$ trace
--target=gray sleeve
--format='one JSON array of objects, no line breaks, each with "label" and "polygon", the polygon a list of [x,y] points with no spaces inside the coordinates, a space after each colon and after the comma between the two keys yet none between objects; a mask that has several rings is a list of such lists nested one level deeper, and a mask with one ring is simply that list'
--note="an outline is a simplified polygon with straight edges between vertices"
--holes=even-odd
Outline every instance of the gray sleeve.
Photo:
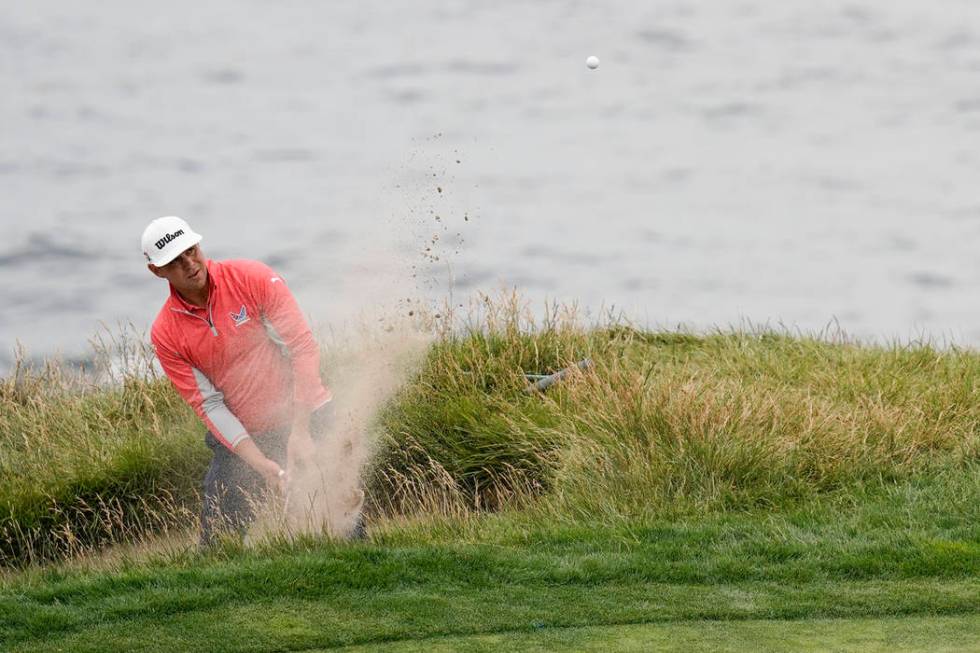
[{"label": "gray sleeve", "polygon": [[245,428],[225,404],[223,395],[201,371],[192,367],[195,380],[202,399],[202,409],[206,416],[219,432],[214,434],[218,438],[225,441],[233,448],[249,436]]}]

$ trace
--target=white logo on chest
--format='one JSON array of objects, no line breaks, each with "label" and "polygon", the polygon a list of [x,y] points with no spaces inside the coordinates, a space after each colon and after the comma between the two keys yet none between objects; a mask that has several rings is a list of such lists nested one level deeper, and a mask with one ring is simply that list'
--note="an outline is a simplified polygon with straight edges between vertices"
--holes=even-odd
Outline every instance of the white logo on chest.
[{"label": "white logo on chest", "polygon": [[235,313],[229,313],[234,322],[235,327],[239,327],[250,319],[247,314],[246,306],[242,305],[240,310],[237,314]]}]

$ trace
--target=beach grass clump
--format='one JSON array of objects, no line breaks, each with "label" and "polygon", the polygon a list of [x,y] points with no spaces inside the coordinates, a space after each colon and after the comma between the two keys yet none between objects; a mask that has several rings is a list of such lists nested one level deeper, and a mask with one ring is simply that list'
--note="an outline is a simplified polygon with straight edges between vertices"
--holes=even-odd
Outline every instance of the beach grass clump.
[{"label": "beach grass clump", "polygon": [[[51,362],[36,369],[23,364],[0,382],[0,564],[21,563],[71,555],[108,542],[128,540],[172,526],[185,526],[207,456],[198,421],[165,380],[160,378],[149,364],[141,365],[104,357],[88,370],[72,370]],[[130,351],[139,344],[127,340]]]},{"label": "beach grass clump", "polygon": [[[823,494],[869,483],[882,483],[974,465],[980,460],[980,407],[975,379],[980,378],[980,357],[975,352],[920,343],[879,345],[771,332],[650,333],[617,323],[582,328],[574,319],[534,321],[513,304],[503,320],[498,315],[447,333],[430,351],[423,368],[382,416],[382,432],[388,440],[375,494],[423,503],[434,487],[472,508],[495,508],[508,501],[539,497],[535,507],[554,517],[636,519],[678,511],[780,509]],[[576,372],[544,394],[524,392],[527,372],[553,372],[587,357],[594,362],[589,372]]]},{"label": "beach grass clump", "polygon": [[405,382],[400,393],[380,412],[377,431],[382,441],[373,469],[372,496],[390,512],[410,511],[412,505],[450,505],[454,499],[461,501],[464,508],[495,509],[508,502],[544,491],[551,459],[561,440],[551,428],[560,425],[559,411],[524,392],[528,383],[524,372],[550,373],[592,349],[591,336],[555,308],[540,326],[512,299],[501,304],[483,301],[483,311],[471,314],[466,322],[445,328],[428,349],[417,372]]}]

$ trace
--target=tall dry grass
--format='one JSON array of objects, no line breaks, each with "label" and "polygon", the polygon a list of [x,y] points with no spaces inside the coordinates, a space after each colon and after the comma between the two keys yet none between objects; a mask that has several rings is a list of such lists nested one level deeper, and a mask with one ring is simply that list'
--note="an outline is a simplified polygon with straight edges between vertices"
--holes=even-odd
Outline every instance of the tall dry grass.
[{"label": "tall dry grass", "polygon": [[35,368],[20,360],[13,373],[0,381],[0,564],[20,563],[74,555],[89,548],[185,525],[197,495],[197,481],[207,460],[196,419],[166,382],[153,371],[149,350],[132,331],[122,330],[94,341],[95,361],[86,368],[69,368],[53,360]]},{"label": "tall dry grass", "polygon": [[[369,338],[357,345],[326,344],[323,371],[349,410],[344,421],[358,439],[357,466],[365,475],[328,473],[367,490],[368,518],[375,521],[423,513],[462,515],[504,508],[523,508],[547,520],[636,520],[709,510],[779,510],[822,495],[931,474],[975,473],[980,457],[979,355],[972,351],[923,343],[871,345],[836,337],[793,335],[763,330],[704,334],[647,332],[611,318],[585,325],[570,307],[553,306],[534,312],[517,296],[484,298],[463,315],[446,309],[415,315],[405,334],[425,346],[400,359],[403,350]],[[102,347],[127,353],[89,375],[69,375],[56,366],[20,370],[0,383],[0,555],[5,564],[70,555],[86,548],[193,524],[199,484],[207,458],[200,425],[169,385],[152,370],[144,347],[132,339]],[[596,364],[588,372],[577,371],[544,394],[527,394],[525,373],[552,373],[588,356]]]},{"label": "tall dry grass", "polygon": [[[938,351],[925,345],[873,347],[781,336],[768,333],[718,335],[672,345],[639,333],[626,336],[623,356],[602,361],[595,375],[584,376],[564,388],[565,402],[582,407],[558,428],[570,435],[557,464],[554,490],[548,500],[553,512],[640,518],[684,506],[696,509],[779,509],[820,494],[862,484],[886,482],[928,473],[973,467],[980,459],[976,378],[980,368],[980,357],[970,351]],[[639,348],[643,355],[626,353]]]},{"label": "tall dry grass", "polygon": [[[377,473],[376,494],[396,511],[433,502],[425,496],[436,486],[440,504],[446,496],[472,509],[491,509],[537,496],[536,507],[550,517],[642,519],[681,510],[780,508],[848,487],[976,466],[980,456],[980,408],[976,379],[980,377],[980,355],[952,347],[940,349],[927,343],[875,345],[852,342],[838,334],[833,337],[791,335],[764,330],[707,334],[649,333],[613,321],[584,327],[571,312],[554,307],[540,322],[514,297],[501,303],[487,302],[479,320],[451,330],[431,349],[419,375],[381,418],[389,445]],[[525,372],[551,372],[588,356],[597,363],[591,372],[576,372],[545,395],[527,396]]]}]

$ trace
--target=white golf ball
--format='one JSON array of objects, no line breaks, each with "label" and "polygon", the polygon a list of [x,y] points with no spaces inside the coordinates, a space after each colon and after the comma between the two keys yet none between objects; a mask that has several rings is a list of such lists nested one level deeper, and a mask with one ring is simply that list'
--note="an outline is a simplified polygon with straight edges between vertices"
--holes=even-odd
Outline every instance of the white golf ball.
[{"label": "white golf ball", "polygon": [[598,57],[594,56],[589,56],[586,60],[586,64],[589,69],[594,69],[598,68],[600,62]]}]

